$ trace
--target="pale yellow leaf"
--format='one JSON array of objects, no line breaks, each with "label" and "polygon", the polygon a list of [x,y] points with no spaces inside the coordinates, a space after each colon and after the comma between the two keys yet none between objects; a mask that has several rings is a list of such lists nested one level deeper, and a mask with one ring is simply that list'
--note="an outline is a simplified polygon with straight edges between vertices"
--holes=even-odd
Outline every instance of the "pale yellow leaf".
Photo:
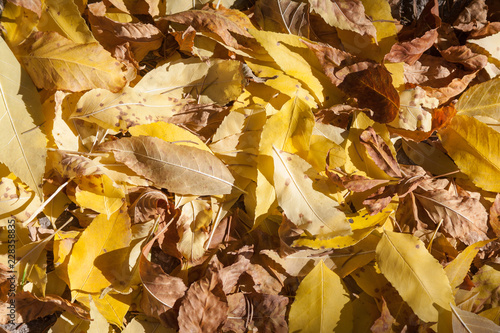
[{"label": "pale yellow leaf", "polygon": [[477,332],[484,333],[491,333],[500,332],[500,326],[496,324],[492,321],[477,314],[467,311],[462,310],[456,306],[452,305],[452,311],[453,315],[452,320],[454,333],[473,333]]},{"label": "pale yellow leaf", "polygon": [[90,303],[90,316],[92,320],[90,323],[88,331],[90,333],[106,332],[110,330],[110,326],[105,317],[100,313],[95,304],[91,299],[89,299]]},{"label": "pale yellow leaf", "polygon": [[467,40],[468,46],[474,51],[488,56],[491,63],[492,61],[497,67],[500,63],[500,49],[497,47],[500,43],[500,32],[495,33],[495,34],[478,39],[471,39]]},{"label": "pale yellow leaf", "polygon": [[132,126],[148,124],[164,120],[167,121],[171,116],[180,111],[187,101],[178,99],[171,97],[167,94],[141,92],[134,88],[126,87],[120,92],[116,93],[103,89],[94,89],[84,94],[77,103],[76,109],[70,117],[74,119],[81,119],[95,123],[100,126],[109,129],[116,130],[125,130]]},{"label": "pale yellow leaf", "polygon": [[99,213],[105,214],[108,218],[122,206],[125,200],[125,193],[122,187],[114,183],[112,179],[105,175],[90,175],[75,179],[77,186],[75,195],[76,201],[82,208],[89,208]]},{"label": "pale yellow leaf", "polygon": [[462,94],[456,106],[457,111],[457,115],[478,116],[484,116],[492,118],[500,122],[500,95],[497,93],[500,88],[500,78],[498,77],[491,80],[474,85]]},{"label": "pale yellow leaf", "polygon": [[488,191],[500,192],[500,156],[498,153],[500,149],[500,133],[492,129],[483,123],[471,117],[462,115],[456,115],[447,127],[437,132],[445,149],[455,162],[462,172],[468,176],[476,185]]},{"label": "pale yellow leaf", "polygon": [[2,150],[0,157],[0,162],[4,163],[9,169],[32,189],[39,197],[44,198],[41,189],[42,177],[45,170],[46,148],[46,138],[39,127],[43,122],[40,99],[38,92],[31,80],[16,59],[3,39],[0,39],[0,62],[2,69],[0,76],[0,143]]},{"label": "pale yellow leaf", "polygon": [[450,303],[454,303],[451,287],[443,268],[439,263],[427,250],[423,242],[414,236],[385,230],[379,243],[376,249],[376,259],[382,273],[394,287],[413,310],[418,317],[424,321],[429,322],[437,322],[438,318],[438,309],[433,305],[435,304],[447,310],[450,310]]},{"label": "pale yellow leaf", "polygon": [[311,165],[296,155],[284,152],[273,147],[274,171],[274,183],[279,205],[283,210],[285,215],[296,225],[311,234],[323,238],[349,235],[352,231],[344,213],[336,208],[340,205],[334,200],[313,188],[313,183],[307,173],[309,169],[312,169]]},{"label": "pale yellow leaf", "polygon": [[140,315],[135,317],[130,321],[122,332],[123,333],[174,333],[177,331],[172,328],[168,328],[162,325],[159,321],[154,319],[150,317],[147,317],[143,315]]},{"label": "pale yellow leaf", "polygon": [[39,17],[33,12],[23,7],[14,5],[12,2],[7,1],[1,16],[0,21],[5,30],[3,34],[6,42],[12,47],[16,47],[26,39],[34,30],[39,21]]},{"label": "pale yellow leaf", "polygon": [[301,282],[296,293],[295,299],[291,306],[289,317],[289,332],[349,332],[348,323],[352,324],[352,310],[347,309],[350,298],[347,290],[339,276],[333,272],[321,261],[315,267]]}]

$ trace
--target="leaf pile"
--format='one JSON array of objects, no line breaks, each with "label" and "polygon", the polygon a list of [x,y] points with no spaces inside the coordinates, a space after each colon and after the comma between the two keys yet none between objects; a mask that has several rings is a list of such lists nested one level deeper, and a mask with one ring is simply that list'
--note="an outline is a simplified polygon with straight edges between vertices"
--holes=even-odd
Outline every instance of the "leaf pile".
[{"label": "leaf pile", "polygon": [[[8,0],[1,15],[0,76],[0,198],[1,257],[0,272],[0,325],[8,329],[9,304],[16,303],[16,323],[29,323],[41,317],[51,318],[48,332],[248,332],[395,332],[406,331],[451,332],[500,331],[500,245],[500,77],[500,6],[493,0],[452,1],[440,6],[433,0],[423,7],[409,5],[409,1],[362,0],[152,1],[108,1]],[[16,272],[16,294],[8,296],[11,272]],[[11,238],[16,240],[16,261],[8,251]]]}]

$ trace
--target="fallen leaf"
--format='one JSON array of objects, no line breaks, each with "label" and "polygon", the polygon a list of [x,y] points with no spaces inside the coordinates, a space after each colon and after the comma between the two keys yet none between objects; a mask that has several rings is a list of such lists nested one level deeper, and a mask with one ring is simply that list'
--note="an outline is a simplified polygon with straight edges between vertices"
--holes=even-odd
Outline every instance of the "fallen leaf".
[{"label": "fallen leaf", "polygon": [[350,227],[343,212],[336,208],[339,205],[333,200],[320,192],[314,190],[312,181],[306,173],[312,167],[298,156],[276,149],[273,145],[274,173],[274,186],[275,186],[279,204],[288,218],[298,227],[303,229],[315,236],[323,238],[348,235],[351,231]]},{"label": "fallen leaf", "polygon": [[497,192],[500,191],[500,160],[495,148],[500,146],[500,134],[486,125],[471,117],[463,115],[456,115],[447,127],[437,132],[445,149],[463,173],[465,173],[476,185],[486,190]]},{"label": "fallen leaf", "polygon": [[462,94],[456,106],[457,114],[469,116],[486,116],[500,121],[500,97],[495,92],[500,86],[500,78],[496,78],[473,86]]},{"label": "fallen leaf", "polygon": [[263,30],[284,33],[291,33],[299,36],[303,36],[309,39],[309,29],[310,29],[308,8],[306,3],[300,3],[289,0],[260,0],[256,2],[254,16],[258,24]]},{"label": "fallen leaf", "polygon": [[112,151],[116,159],[135,171],[149,179],[159,186],[167,188],[171,192],[182,194],[209,195],[230,193],[234,186],[234,178],[224,164],[217,158],[211,154],[198,148],[176,145],[157,138],[141,136],[126,138],[101,144],[98,148],[103,151]]},{"label": "fallen leaf", "polygon": [[343,92],[352,97],[357,98],[359,107],[371,109],[374,113],[370,118],[378,122],[385,123],[393,121],[399,111],[400,103],[398,93],[392,84],[392,79],[386,68],[382,66],[378,66],[348,74],[339,86]]},{"label": "fallen leaf", "polygon": [[438,36],[437,29],[431,29],[422,36],[407,42],[398,43],[393,45],[390,52],[385,56],[384,60],[392,62],[405,62],[410,65],[414,64],[426,50],[433,46]]},{"label": "fallen leaf", "polygon": [[4,148],[0,161],[4,164],[34,191],[39,197],[44,198],[41,191],[42,177],[45,171],[46,145],[45,135],[38,126],[42,125],[43,121],[38,92],[26,73],[21,67],[3,39],[0,42],[0,53],[4,68],[0,80],[0,98],[1,102],[0,111],[0,139]]},{"label": "fallen leaf", "polygon": [[375,131],[372,127],[368,127],[366,130],[361,133],[360,138],[361,143],[365,146],[368,154],[372,159],[375,163],[378,166],[391,177],[399,178],[403,176],[402,175],[400,168],[389,147],[379,135]]},{"label": "fallen leaf", "polygon": [[379,243],[376,249],[376,259],[382,273],[387,279],[398,291],[401,296],[421,319],[428,322],[437,322],[438,318],[438,311],[432,304],[436,304],[445,309],[450,309],[450,303],[453,304],[453,300],[452,291],[445,273],[441,265],[427,251],[424,244],[417,238],[411,235],[393,232],[385,230]]},{"label": "fallen leaf", "polygon": [[457,307],[452,305],[452,314],[453,332],[461,333],[478,331],[483,332],[497,332],[500,330],[500,326],[494,323],[493,321],[471,312],[462,310]]},{"label": "fallen leaf", "polygon": [[18,55],[37,87],[47,89],[58,89],[76,92],[96,88],[108,89],[115,92],[124,87],[126,80],[122,68],[122,64],[117,61],[97,43],[78,44],[54,32],[40,32],[33,33],[19,48]]},{"label": "fallen leaf", "polygon": [[[304,278],[300,284],[296,294],[295,299],[291,306],[289,317],[289,331],[321,332],[339,329],[339,330],[352,328],[352,315],[348,310],[350,298],[347,290],[339,276],[332,272],[321,260],[310,273]],[[333,293],[337,297],[327,297]]]},{"label": "fallen leaf", "polygon": [[484,0],[473,0],[468,4],[458,16],[454,22],[453,27],[460,30],[465,31],[477,30],[483,27],[486,22],[487,24],[487,15],[488,7]]},{"label": "fallen leaf", "polygon": [[392,327],[395,322],[395,320],[388,309],[386,301],[382,298],[382,305],[381,316],[375,321],[371,327],[371,332],[376,333],[386,333],[393,332]]},{"label": "fallen leaf", "polygon": [[11,3],[17,6],[21,6],[22,7],[30,10],[37,14],[39,18],[40,17],[42,13],[42,2],[39,0],[7,0]]},{"label": "fallen leaf", "polygon": [[367,18],[362,1],[356,0],[326,1],[328,0],[308,0],[312,10],[313,10],[318,14],[331,26],[339,29],[354,31],[362,35],[366,34],[376,38],[377,36],[377,31],[372,22]]}]

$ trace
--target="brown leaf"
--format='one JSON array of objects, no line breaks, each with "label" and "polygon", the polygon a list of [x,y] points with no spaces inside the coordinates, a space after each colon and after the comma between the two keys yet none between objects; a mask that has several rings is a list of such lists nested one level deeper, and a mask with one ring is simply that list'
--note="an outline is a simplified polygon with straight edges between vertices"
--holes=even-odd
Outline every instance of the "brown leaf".
[{"label": "brown leaf", "polygon": [[433,29],[426,32],[423,36],[419,37],[407,42],[399,43],[394,44],[391,49],[389,53],[385,55],[384,60],[391,62],[405,62],[412,66],[419,58],[422,54],[432,46],[438,37],[438,33],[436,29]]},{"label": "brown leaf", "polygon": [[391,122],[395,118],[399,111],[399,94],[392,84],[392,78],[388,70],[383,65],[353,73],[347,75],[344,80],[338,87],[349,96],[357,98],[359,107],[371,109],[374,113],[371,117],[374,121],[385,123]]},{"label": "brown leaf", "polygon": [[231,265],[223,268],[217,271],[220,280],[221,280],[223,292],[227,294],[231,293],[236,285],[241,274],[247,270],[250,264],[250,260],[243,256],[239,254],[237,261]]},{"label": "brown leaf", "polygon": [[376,39],[377,32],[375,27],[371,21],[367,18],[363,4],[360,0],[336,0],[332,1],[328,0],[310,0],[309,2],[311,9],[319,15],[330,25],[336,28],[353,31],[363,35],[370,35]]},{"label": "brown leaf", "polygon": [[398,178],[402,177],[401,171],[398,164],[391,151],[389,147],[380,136],[376,133],[374,129],[370,126],[360,135],[360,140],[362,144],[366,147],[367,152],[373,160],[377,166],[378,166],[388,175],[392,177]]},{"label": "brown leaf", "polygon": [[[9,2],[17,6],[19,6],[27,9],[32,11],[37,14],[38,17],[40,17],[42,13],[42,2],[39,0],[6,0]],[[2,7],[3,9],[3,4]]]},{"label": "brown leaf", "polygon": [[171,314],[170,310],[178,308],[176,302],[183,297],[187,288],[182,279],[166,274],[160,266],[148,260],[146,256],[150,251],[152,246],[158,237],[157,235],[143,247],[139,261],[139,273],[144,289],[143,296],[141,302],[141,307],[147,315],[158,318],[165,323],[171,323]]},{"label": "brown leaf", "polygon": [[157,22],[162,30],[167,26],[161,21],[169,21],[191,26],[197,31],[201,32],[214,33],[227,45],[234,48],[238,48],[239,46],[237,39],[231,34],[234,33],[249,38],[253,37],[245,30],[249,28],[253,29],[254,27],[247,16],[237,10],[227,9],[221,6],[216,10],[209,8],[202,10],[191,10],[167,16],[161,19]]},{"label": "brown leaf", "polygon": [[461,30],[466,32],[479,29],[483,27],[487,22],[487,15],[488,7],[484,0],[472,0],[464,9],[453,23],[454,28]]},{"label": "brown leaf", "polygon": [[497,237],[500,237],[500,194],[497,194],[495,200],[490,208],[489,223],[494,232]]},{"label": "brown leaf", "polygon": [[255,3],[254,12],[254,17],[256,21],[263,30],[284,33],[289,33],[309,38],[309,31],[310,27],[309,20],[309,13],[307,4],[290,0],[259,0]]},{"label": "brown leaf", "polygon": [[500,32],[500,22],[488,22],[484,27],[478,30],[472,31],[470,33],[468,37],[471,39],[479,39],[493,35],[499,32]]},{"label": "brown leaf", "polygon": [[256,327],[259,332],[279,333],[284,332],[282,333],[288,332],[288,326],[285,317],[286,310],[289,299],[287,297],[279,295],[271,295],[258,293],[260,294],[250,294],[249,298],[253,306],[253,315],[254,327]]},{"label": "brown leaf", "polygon": [[328,170],[326,172],[328,176],[333,182],[350,190],[354,192],[363,192],[371,189],[377,186],[388,183],[390,180],[382,179],[373,179],[369,178],[359,175],[348,175],[340,176]]},{"label": "brown leaf", "polygon": [[169,210],[170,206],[167,196],[162,192],[157,190],[152,189],[148,189],[143,191],[129,208],[129,214],[131,217],[132,224],[136,223],[140,223],[149,221],[159,216],[163,216],[165,212]]},{"label": "brown leaf", "polygon": [[205,278],[195,282],[191,285],[180,307],[178,319],[179,325],[179,332],[204,332],[208,333],[212,332],[216,332],[226,319],[229,310],[225,295],[222,291],[221,285],[216,276],[212,276],[211,279]]},{"label": "brown leaf", "polygon": [[475,198],[450,194],[449,191],[442,189],[432,191],[422,192],[414,192],[415,197],[425,210],[434,223],[438,224],[443,219],[442,229],[452,237],[457,238],[467,245],[470,245],[479,241],[488,239],[486,233],[488,229],[487,221],[488,215],[483,205]]},{"label": "brown leaf", "polygon": [[474,53],[469,47],[463,45],[461,46],[452,46],[445,50],[440,52],[444,59],[450,62],[454,63],[458,63],[464,66],[465,69],[472,72],[475,72],[481,69],[487,64],[488,60],[486,56],[478,53]]},{"label": "brown leaf", "polygon": [[230,193],[233,187],[234,179],[227,167],[217,158],[208,152],[197,148],[186,146],[181,146],[153,137],[140,136],[121,139],[103,143],[97,148],[103,151],[112,151],[117,160],[125,164],[131,169],[149,179],[159,186],[166,188],[172,192],[180,194],[205,195],[224,194]]},{"label": "brown leaf", "polygon": [[0,302],[6,302],[9,298],[9,293],[10,287],[12,284],[16,285],[16,277],[14,273],[10,273],[9,267],[2,263],[0,263]]},{"label": "brown leaf", "polygon": [[[22,291],[17,293],[15,297],[16,319],[16,323],[27,323],[37,318],[44,317],[59,311],[66,311],[83,320],[90,320],[89,313],[79,305],[71,302],[56,295],[47,295],[44,297],[38,297],[28,292]],[[3,303],[0,308],[0,318],[5,321],[0,324],[6,324],[5,319],[9,320],[6,314],[10,313],[8,307],[9,303]]]},{"label": "brown leaf", "polygon": [[66,90],[76,92],[96,88],[108,89],[114,92],[118,91],[124,87],[126,79],[122,70],[122,64],[115,60],[99,43],[77,44],[55,32],[46,32],[40,31],[33,34],[20,45],[18,56],[35,84],[40,88],[51,90]]},{"label": "brown leaf", "polygon": [[149,51],[155,50],[160,47],[163,40],[163,35],[160,30],[151,24],[143,23],[125,23],[117,22],[105,16],[106,12],[106,7],[102,1],[97,3],[89,4],[89,19],[94,37],[109,51],[113,53],[113,50],[120,45],[128,42],[133,53],[136,61],[141,61]]},{"label": "brown leaf", "polygon": [[311,50],[312,50],[318,59],[320,64],[322,67],[325,74],[330,79],[333,84],[338,85],[342,82],[342,78],[337,77],[335,74],[341,64],[346,65],[352,64],[353,60],[353,56],[346,52],[326,44],[320,43],[312,43],[305,40],[301,41]]},{"label": "brown leaf", "polygon": [[374,323],[371,327],[371,332],[376,333],[393,333],[392,326],[395,322],[395,320],[392,316],[387,306],[387,304],[384,298],[382,296],[382,306],[381,315]]}]

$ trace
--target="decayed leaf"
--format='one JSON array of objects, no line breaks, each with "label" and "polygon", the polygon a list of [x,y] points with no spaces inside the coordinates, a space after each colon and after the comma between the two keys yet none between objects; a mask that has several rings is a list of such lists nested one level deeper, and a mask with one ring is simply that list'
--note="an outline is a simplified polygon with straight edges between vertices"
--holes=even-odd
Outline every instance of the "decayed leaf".
[{"label": "decayed leaf", "polygon": [[452,261],[445,267],[445,271],[450,283],[452,289],[455,294],[455,288],[459,286],[463,281],[469,270],[472,262],[481,248],[485,245],[491,242],[493,240],[484,240],[470,245],[464,250]]},{"label": "decayed leaf", "polygon": [[372,127],[368,127],[366,130],[361,133],[360,138],[361,143],[366,147],[366,150],[369,155],[378,166],[391,177],[398,177],[398,178],[402,176],[400,168],[389,147],[383,140],[375,131]]},{"label": "decayed leaf", "polygon": [[228,169],[218,158],[207,152],[197,148],[177,145],[152,137],[130,137],[101,144],[98,148],[103,151],[112,151],[116,159],[138,173],[153,181],[156,185],[166,188],[170,191],[179,194],[209,195],[230,193],[234,186],[234,179]]},{"label": "decayed leaf", "polygon": [[28,38],[19,48],[18,55],[34,82],[39,88],[68,90],[76,92],[96,88],[102,88],[117,92],[125,85],[126,81],[122,68],[122,64],[115,59],[97,43],[77,44],[54,32],[37,32]]},{"label": "decayed leaf", "polygon": [[129,213],[131,217],[132,223],[140,223],[149,221],[164,213],[169,209],[169,205],[168,198],[165,193],[157,190],[146,190],[139,195],[139,197],[129,206]]},{"label": "decayed leaf", "polygon": [[440,138],[444,147],[463,173],[464,173],[478,186],[489,191],[500,192],[500,156],[498,152],[500,145],[500,133],[497,132],[474,118],[462,115],[457,115],[453,119],[450,125],[438,132]]},{"label": "decayed leaf", "polygon": [[343,92],[352,97],[357,98],[359,107],[370,109],[375,113],[369,117],[378,122],[385,123],[393,121],[399,111],[400,104],[399,95],[397,91],[392,84],[392,77],[386,68],[382,66],[377,66],[363,70],[348,74],[339,86]]},{"label": "decayed leaf", "polygon": [[325,0],[309,0],[309,2],[311,9],[321,16],[326,22],[332,26],[340,29],[353,31],[363,35],[367,34],[375,38],[377,37],[377,31],[372,22],[366,17],[365,10],[362,1],[356,0],[337,0],[333,1]]},{"label": "decayed leaf", "polygon": [[42,199],[41,187],[42,177],[45,171],[46,145],[46,139],[39,127],[43,123],[40,100],[35,86],[21,67],[3,39],[0,42],[0,57],[3,69],[0,78],[0,139],[3,149],[0,160],[4,164],[36,193]]},{"label": "decayed leaf", "polygon": [[284,33],[288,32],[297,35],[309,38],[309,31],[310,27],[309,22],[309,15],[306,3],[302,3],[289,0],[260,0],[256,2],[254,16],[258,24],[263,30]]},{"label": "decayed leaf", "polygon": [[491,332],[491,333],[500,331],[500,326],[495,324],[493,321],[471,312],[462,310],[457,307],[452,305],[452,309],[453,317],[452,315],[453,332],[461,333],[476,332],[482,332],[486,333]]},{"label": "decayed leaf", "polygon": [[456,106],[457,110],[457,114],[471,116],[486,116],[500,121],[500,97],[497,92],[500,88],[500,78],[496,78],[491,80],[475,85],[466,91],[460,98]]},{"label": "decayed leaf", "polygon": [[422,36],[414,39],[408,42],[398,43],[393,45],[390,52],[386,54],[384,59],[391,62],[405,62],[412,66],[419,58],[422,54],[434,44],[438,36],[437,29],[431,29]]},{"label": "decayed leaf", "polygon": [[350,331],[352,328],[352,313],[347,309],[350,298],[346,289],[339,276],[333,272],[321,261],[315,267],[301,282],[297,291],[295,299],[291,307],[289,317],[289,328],[291,332],[299,331],[310,332],[323,332],[335,330],[342,331]]},{"label": "decayed leaf", "polygon": [[[17,292],[15,297],[16,313],[15,323],[24,323],[29,322],[37,318],[48,316],[58,311],[66,311],[75,315],[81,319],[90,320],[89,314],[86,310],[76,303],[72,303],[65,299],[57,295],[47,295],[44,297],[38,297],[28,292],[23,291],[21,292]],[[7,324],[3,319],[10,319],[7,315],[11,312],[8,308],[10,303],[7,302],[2,304],[0,311],[0,318],[2,318],[2,324]]]},{"label": "decayed leaf", "polygon": [[223,323],[227,317],[228,307],[227,303],[225,299],[226,298],[216,277],[210,279],[206,278],[193,283],[187,292],[186,296],[183,300],[179,310],[179,332],[215,332]]},{"label": "decayed leaf", "polygon": [[424,243],[417,238],[411,235],[393,232],[385,230],[379,243],[376,249],[376,259],[382,273],[387,279],[398,291],[401,296],[421,319],[427,322],[437,322],[438,318],[438,311],[433,305],[434,303],[445,309],[450,310],[450,303],[454,302],[450,285],[442,266],[437,261],[426,249]]},{"label": "decayed leaf", "polygon": [[451,194],[448,191],[439,189],[434,191],[430,191],[423,193],[414,193],[416,198],[437,225],[442,220],[444,231],[468,245],[470,245],[476,242],[488,239],[486,233],[488,229],[487,222],[488,217],[486,210],[482,204],[476,198],[455,195]]},{"label": "decayed leaf", "polygon": [[386,300],[382,298],[382,306],[381,315],[374,323],[371,327],[371,332],[376,333],[388,333],[393,332],[392,327],[392,326],[395,322],[394,318],[391,314],[387,306]]},{"label": "decayed leaf", "polygon": [[283,209],[287,217],[296,225],[313,235],[323,238],[344,235],[348,235],[351,231],[350,225],[347,221],[344,213],[337,209],[338,205],[335,201],[320,192],[313,189],[313,184],[306,172],[312,167],[298,156],[281,151],[273,147],[274,170],[274,186],[275,186],[279,204]]},{"label": "decayed leaf", "polygon": [[152,123],[160,121],[166,121],[176,113],[182,110],[187,101],[177,99],[166,94],[141,92],[137,89],[126,87],[120,92],[116,93],[103,89],[93,89],[82,96],[76,105],[76,109],[71,116],[72,119],[81,119],[95,123],[102,127],[115,130],[126,130],[128,127]]},{"label": "decayed leaf", "polygon": [[236,10],[227,9],[222,7],[218,10],[206,9],[208,10],[192,10],[179,13],[165,17],[166,20],[183,24],[190,25],[198,31],[214,33],[226,44],[234,48],[238,48],[238,43],[231,33],[235,33],[242,36],[251,37],[247,30],[253,28],[253,26],[248,17],[242,13]]},{"label": "decayed leaf", "polygon": [[89,4],[89,18],[94,36],[108,51],[112,52],[114,48],[121,44],[130,43],[130,47],[136,61],[140,61],[145,57],[147,53],[160,47],[163,39],[163,34],[156,27],[151,24],[139,23],[125,23],[117,22],[105,16],[106,12],[105,4],[102,2]]},{"label": "decayed leaf", "polygon": [[463,31],[469,31],[478,29],[483,27],[487,20],[487,15],[488,7],[484,0],[473,0],[467,5],[456,19],[453,25],[454,27]]}]

